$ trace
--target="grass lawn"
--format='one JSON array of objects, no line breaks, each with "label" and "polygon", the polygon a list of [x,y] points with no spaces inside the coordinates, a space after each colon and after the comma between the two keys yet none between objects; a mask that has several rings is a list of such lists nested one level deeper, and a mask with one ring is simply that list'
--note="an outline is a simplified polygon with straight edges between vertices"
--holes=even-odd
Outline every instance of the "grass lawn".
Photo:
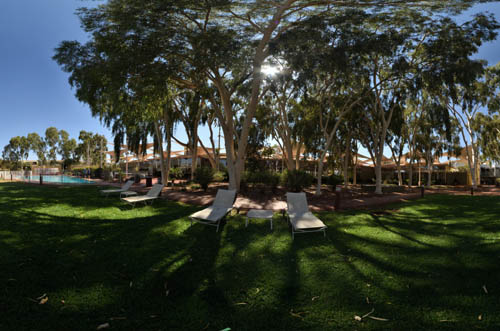
[{"label": "grass lawn", "polygon": [[[153,206],[131,208],[120,203],[118,198],[101,198],[93,186],[61,187],[0,183],[0,330],[95,330],[100,324],[109,323],[109,329],[145,330],[299,330],[469,330],[473,329],[500,330],[500,198],[435,195],[382,210],[317,214],[329,226],[326,239],[322,233],[298,235],[293,243],[287,225],[276,216],[273,233],[265,220],[253,220],[245,230],[243,216],[232,216],[218,235],[213,227],[196,224],[190,227],[187,216],[200,208],[178,203],[159,201]],[[359,322],[353,317],[368,314],[374,309],[370,316],[389,320],[364,318]],[[43,305],[38,302],[45,293],[48,299]]]}]

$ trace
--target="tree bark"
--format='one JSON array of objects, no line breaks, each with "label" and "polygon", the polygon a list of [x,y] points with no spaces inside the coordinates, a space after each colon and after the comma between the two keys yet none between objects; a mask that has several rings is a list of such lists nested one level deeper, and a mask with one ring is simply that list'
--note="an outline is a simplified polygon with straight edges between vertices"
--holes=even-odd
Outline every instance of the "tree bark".
[{"label": "tree bark", "polygon": [[163,142],[163,137],[158,121],[154,121],[154,125],[155,133],[157,139],[160,158],[161,176],[161,180],[163,185],[166,185],[166,181],[167,179],[166,175],[167,171],[166,169],[164,157]]},{"label": "tree bark", "polygon": [[430,188],[432,184],[432,164],[433,166],[432,159],[432,155],[431,158],[427,160],[428,168],[428,174],[427,187],[429,187]]},{"label": "tree bark", "polygon": [[349,134],[347,138],[347,142],[345,151],[344,156],[343,168],[344,176],[344,187],[347,188],[348,188],[349,180],[348,171],[350,158],[351,144],[351,135]]},{"label": "tree bark", "polygon": [[383,149],[382,147],[382,152],[378,152],[375,157],[376,159],[375,169],[376,185],[375,194],[377,195],[381,195],[383,194],[382,187],[382,163]]}]

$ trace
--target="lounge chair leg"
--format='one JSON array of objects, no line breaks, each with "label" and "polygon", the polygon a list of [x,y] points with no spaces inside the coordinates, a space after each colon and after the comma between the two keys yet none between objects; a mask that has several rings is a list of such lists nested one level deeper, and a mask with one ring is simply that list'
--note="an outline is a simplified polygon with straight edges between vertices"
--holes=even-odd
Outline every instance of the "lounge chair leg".
[{"label": "lounge chair leg", "polygon": [[325,229],[323,229],[324,237],[326,237],[326,233]]},{"label": "lounge chair leg", "polygon": [[217,233],[218,233],[220,222],[221,221],[217,222],[216,234]]}]

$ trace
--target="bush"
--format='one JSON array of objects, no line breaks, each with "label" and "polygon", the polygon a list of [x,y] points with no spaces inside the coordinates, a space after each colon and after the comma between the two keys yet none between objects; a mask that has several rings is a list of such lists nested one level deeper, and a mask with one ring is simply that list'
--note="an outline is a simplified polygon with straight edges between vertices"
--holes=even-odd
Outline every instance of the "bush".
[{"label": "bush", "polygon": [[94,175],[97,178],[101,178],[102,180],[103,176],[103,172],[104,172],[103,168],[97,168],[96,170],[95,168]]},{"label": "bush", "polygon": [[280,176],[278,173],[272,172],[268,172],[267,175],[266,181],[268,186],[274,191],[276,189],[280,182]]},{"label": "bush", "polygon": [[182,179],[184,176],[184,172],[181,168],[175,167],[173,168],[171,168],[169,173],[170,177],[174,178],[175,179]]},{"label": "bush", "polygon": [[286,170],[281,174],[281,184],[286,187],[289,191],[296,192],[301,192],[304,188],[308,187],[312,184],[314,179],[312,175],[301,170],[294,170],[290,171]]},{"label": "bush", "polygon": [[254,187],[258,186],[262,188],[269,188],[274,191],[279,184],[280,180],[280,175],[274,172],[268,171],[258,171],[254,172],[250,171],[245,171],[242,175],[240,187],[244,186],[246,188],[249,183]]},{"label": "bush", "polygon": [[208,186],[213,180],[214,173],[212,168],[210,167],[200,167],[195,170],[194,177],[195,182],[199,184],[203,189],[205,192],[208,188]]},{"label": "bush", "polygon": [[496,186],[499,187],[500,187],[500,178],[496,178]]},{"label": "bush", "polygon": [[225,181],[225,177],[226,177],[224,172],[220,171],[218,171],[213,174],[213,180],[216,182],[221,182]]},{"label": "bush", "polygon": [[331,185],[334,190],[336,186],[342,184],[344,180],[342,175],[333,174],[328,177],[328,184]]}]

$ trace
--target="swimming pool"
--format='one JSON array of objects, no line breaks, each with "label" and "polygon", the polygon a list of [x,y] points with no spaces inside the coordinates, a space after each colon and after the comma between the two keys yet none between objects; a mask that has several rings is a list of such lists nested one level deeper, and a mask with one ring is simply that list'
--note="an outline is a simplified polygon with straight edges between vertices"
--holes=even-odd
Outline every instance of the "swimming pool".
[{"label": "swimming pool", "polygon": [[[43,175],[43,182],[50,183],[76,184],[91,184],[95,182],[81,178],[62,175]],[[25,182],[26,181],[33,182],[39,182],[40,178],[40,176],[36,175],[38,176],[30,176],[24,177]]]}]

